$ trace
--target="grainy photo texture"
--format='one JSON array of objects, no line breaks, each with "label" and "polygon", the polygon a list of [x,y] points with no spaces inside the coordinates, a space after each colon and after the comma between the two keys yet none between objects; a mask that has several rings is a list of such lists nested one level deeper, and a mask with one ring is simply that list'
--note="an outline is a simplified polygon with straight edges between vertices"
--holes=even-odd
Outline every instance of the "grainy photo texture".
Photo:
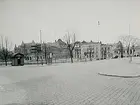
[{"label": "grainy photo texture", "polygon": [[140,105],[140,0],[0,0],[0,105]]}]

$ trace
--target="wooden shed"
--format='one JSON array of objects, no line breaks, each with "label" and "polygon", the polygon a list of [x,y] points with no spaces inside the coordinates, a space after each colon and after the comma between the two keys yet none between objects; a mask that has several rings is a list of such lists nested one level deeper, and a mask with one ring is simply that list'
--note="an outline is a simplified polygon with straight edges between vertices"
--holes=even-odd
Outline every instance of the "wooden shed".
[{"label": "wooden shed", "polygon": [[24,64],[24,55],[20,53],[15,53],[12,57],[12,66],[23,66]]}]

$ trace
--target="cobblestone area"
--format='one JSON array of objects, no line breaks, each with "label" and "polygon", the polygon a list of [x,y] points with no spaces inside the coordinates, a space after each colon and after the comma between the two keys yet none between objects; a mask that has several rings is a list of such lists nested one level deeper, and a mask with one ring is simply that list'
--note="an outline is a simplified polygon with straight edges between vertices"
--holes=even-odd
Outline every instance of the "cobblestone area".
[{"label": "cobblestone area", "polygon": [[[76,69],[66,70],[58,70],[52,71],[48,70],[46,75],[47,76],[38,77],[26,80],[22,80],[22,81],[11,84],[7,84],[3,85],[4,89],[0,91],[0,105],[53,105],[140,105],[140,78],[124,78],[110,77],[98,75],[95,71],[91,69],[84,70],[77,69],[82,68],[80,67]],[[84,65],[81,67],[83,67],[88,65]],[[71,67],[75,68],[75,66]]]}]

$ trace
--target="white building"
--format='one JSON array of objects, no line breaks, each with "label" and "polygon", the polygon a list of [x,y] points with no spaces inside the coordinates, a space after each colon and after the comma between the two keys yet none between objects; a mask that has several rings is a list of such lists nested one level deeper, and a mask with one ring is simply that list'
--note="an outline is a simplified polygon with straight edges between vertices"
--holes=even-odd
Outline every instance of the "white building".
[{"label": "white building", "polygon": [[90,41],[92,42],[87,42],[83,41],[83,42],[76,43],[75,49],[74,52],[74,57],[77,58],[81,58],[82,59],[86,57],[87,58],[97,59],[101,59],[101,48],[102,44],[99,42],[94,42]]}]

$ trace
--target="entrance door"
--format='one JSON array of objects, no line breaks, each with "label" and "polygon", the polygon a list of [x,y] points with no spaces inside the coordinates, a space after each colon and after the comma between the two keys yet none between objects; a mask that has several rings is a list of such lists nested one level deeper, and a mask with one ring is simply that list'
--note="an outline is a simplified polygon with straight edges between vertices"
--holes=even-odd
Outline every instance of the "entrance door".
[{"label": "entrance door", "polygon": [[21,65],[21,60],[22,59],[18,58],[18,65]]}]

